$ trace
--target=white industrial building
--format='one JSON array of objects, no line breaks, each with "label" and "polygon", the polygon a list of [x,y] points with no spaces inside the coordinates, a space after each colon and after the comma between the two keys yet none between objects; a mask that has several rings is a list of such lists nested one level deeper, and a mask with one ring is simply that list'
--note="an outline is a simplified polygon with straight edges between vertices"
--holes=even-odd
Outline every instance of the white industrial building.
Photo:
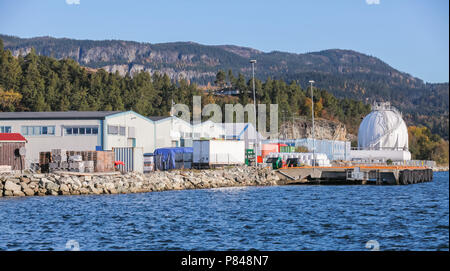
[{"label": "white industrial building", "polygon": [[[240,140],[245,141],[245,149],[253,149],[257,141],[260,145],[265,138],[257,130],[252,123],[224,123],[222,124],[225,134],[225,138],[231,140]],[[260,153],[260,148],[258,148],[258,156]]]},{"label": "white industrial building", "polygon": [[165,117],[149,117],[155,123],[155,132],[154,137],[156,140],[156,144],[155,148],[174,147],[192,147],[193,139],[199,139],[203,138],[208,139],[222,139],[225,137],[223,127],[219,124],[210,121],[206,121],[198,124],[192,124],[174,116],[169,116]]},{"label": "white industrial building", "polygon": [[97,150],[110,150],[114,147],[141,147],[146,151],[153,151],[156,146],[155,137],[149,135],[155,134],[155,126],[154,122],[147,118],[132,111],[121,112],[119,111],[67,111],[65,112],[0,112],[0,127],[12,133],[20,133],[26,138],[28,142],[26,146],[26,164],[28,167],[33,163],[39,163],[39,152],[47,152],[53,149],[63,149],[76,151]]},{"label": "white industrial building", "polygon": [[411,154],[408,149],[408,132],[407,127],[402,117],[401,113],[387,102],[380,102],[373,104],[371,113],[364,118],[360,125],[358,133],[358,150],[351,150],[351,156],[353,160],[361,160],[370,161],[377,160],[384,161],[388,160],[397,161],[411,160]]}]

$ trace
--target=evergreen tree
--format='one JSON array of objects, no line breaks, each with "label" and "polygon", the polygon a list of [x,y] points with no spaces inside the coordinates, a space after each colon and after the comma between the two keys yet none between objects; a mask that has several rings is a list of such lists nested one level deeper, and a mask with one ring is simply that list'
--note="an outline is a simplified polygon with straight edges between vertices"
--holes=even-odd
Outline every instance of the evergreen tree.
[{"label": "evergreen tree", "polygon": [[248,94],[247,85],[244,77],[240,72],[237,81],[236,79],[236,83],[235,87],[239,90],[239,103],[240,103],[244,106],[248,103],[249,99],[248,98]]},{"label": "evergreen tree", "polygon": [[224,71],[223,70],[219,70],[216,75],[216,80],[214,82],[216,85],[222,88],[225,86],[226,82],[226,75]]}]

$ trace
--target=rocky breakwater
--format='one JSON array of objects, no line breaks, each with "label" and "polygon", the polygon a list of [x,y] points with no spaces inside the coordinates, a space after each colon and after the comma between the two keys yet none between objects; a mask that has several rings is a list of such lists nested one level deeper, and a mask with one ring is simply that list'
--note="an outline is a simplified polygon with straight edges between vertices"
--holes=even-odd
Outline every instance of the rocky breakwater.
[{"label": "rocky breakwater", "polygon": [[59,173],[41,174],[6,174],[0,175],[0,196],[33,196],[56,195],[73,195],[135,193],[171,190],[194,189],[226,187],[243,186],[260,186],[275,185],[279,184],[280,179],[271,169],[256,169],[252,167],[232,167],[230,168],[211,170],[181,170],[153,172],[149,174],[132,173],[118,174],[80,174],[63,172]]}]

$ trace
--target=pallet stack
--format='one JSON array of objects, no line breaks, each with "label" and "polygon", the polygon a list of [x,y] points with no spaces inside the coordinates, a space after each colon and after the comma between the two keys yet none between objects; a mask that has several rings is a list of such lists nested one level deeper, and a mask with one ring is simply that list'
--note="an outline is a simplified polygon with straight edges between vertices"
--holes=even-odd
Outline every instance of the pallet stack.
[{"label": "pallet stack", "polygon": [[39,164],[42,172],[64,171],[79,172],[85,172],[89,173],[96,172],[109,172],[114,171],[114,152],[110,151],[68,151],[60,149],[54,149],[50,152],[41,152]]},{"label": "pallet stack", "polygon": [[49,172],[49,164],[51,161],[51,152],[40,152],[39,159],[39,165],[42,173],[43,172]]},{"label": "pallet stack", "polygon": [[94,160],[95,173],[96,172],[109,172],[114,171],[114,152],[112,151],[96,151],[96,160]]},{"label": "pallet stack", "polygon": [[85,161],[84,164],[84,171],[88,173],[90,173],[94,172],[95,168],[94,167],[94,161],[88,160],[89,161]]},{"label": "pallet stack", "polygon": [[70,155],[69,158],[69,171],[72,172],[84,172],[84,167],[85,169],[84,162],[82,159],[82,156],[78,154],[74,154],[76,155]]},{"label": "pallet stack", "polygon": [[59,149],[52,149],[51,154],[51,161],[49,164],[49,170],[50,172],[57,171],[67,171],[69,165],[67,161],[67,155],[65,150]]}]

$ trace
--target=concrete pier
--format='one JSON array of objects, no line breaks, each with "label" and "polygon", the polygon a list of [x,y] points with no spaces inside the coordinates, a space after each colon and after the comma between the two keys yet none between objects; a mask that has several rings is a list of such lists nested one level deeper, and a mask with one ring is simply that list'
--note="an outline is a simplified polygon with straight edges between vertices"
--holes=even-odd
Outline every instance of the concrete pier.
[{"label": "concrete pier", "polygon": [[431,168],[423,167],[389,166],[361,166],[359,167],[351,166],[345,167],[307,167],[283,168],[276,171],[280,178],[288,184],[365,184],[388,185],[405,185],[432,181],[433,177],[433,172]]}]

